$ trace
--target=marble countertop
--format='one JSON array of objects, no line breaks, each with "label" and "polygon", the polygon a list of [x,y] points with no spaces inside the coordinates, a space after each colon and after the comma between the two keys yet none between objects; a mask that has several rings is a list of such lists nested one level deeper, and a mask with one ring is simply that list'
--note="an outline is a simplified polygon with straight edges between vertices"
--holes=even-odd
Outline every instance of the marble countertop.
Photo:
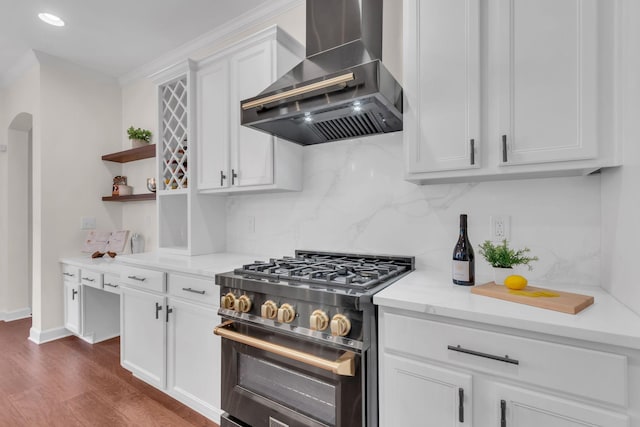
[{"label": "marble countertop", "polygon": [[221,253],[193,256],[186,256],[153,252],[145,252],[147,253],[119,255],[115,258],[101,258],[91,259],[87,254],[83,257],[62,258],[60,262],[104,272],[117,272],[118,267],[122,265],[161,269],[165,271],[191,274],[209,277],[213,277],[218,273],[227,272],[261,258],[253,255],[226,253]]},{"label": "marble countertop", "polygon": [[473,294],[468,287],[453,285],[448,274],[414,271],[396,282],[374,296],[374,303],[381,306],[487,324],[524,330],[558,336],[631,348],[640,349],[640,317],[604,290],[598,287],[573,288],[565,287],[555,287],[559,290],[595,296],[594,304],[574,315]]}]

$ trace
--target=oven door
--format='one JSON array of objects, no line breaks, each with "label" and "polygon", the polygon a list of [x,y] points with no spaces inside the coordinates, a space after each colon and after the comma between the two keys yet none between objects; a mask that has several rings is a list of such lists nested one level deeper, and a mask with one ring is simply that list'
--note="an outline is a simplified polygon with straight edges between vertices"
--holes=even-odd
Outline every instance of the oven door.
[{"label": "oven door", "polygon": [[228,413],[221,425],[233,425],[259,427],[308,427],[331,426],[351,427],[362,425],[362,394],[361,355],[302,338],[286,335],[280,332],[255,327],[232,321],[227,321],[215,329],[215,333],[222,337],[222,409]]}]

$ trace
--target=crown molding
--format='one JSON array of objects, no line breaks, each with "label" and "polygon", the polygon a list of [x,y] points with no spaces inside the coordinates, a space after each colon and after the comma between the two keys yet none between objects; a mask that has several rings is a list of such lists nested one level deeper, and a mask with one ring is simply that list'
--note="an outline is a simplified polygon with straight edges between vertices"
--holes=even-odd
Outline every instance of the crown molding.
[{"label": "crown molding", "polygon": [[270,0],[263,5],[252,10],[197,38],[178,47],[166,53],[154,60],[131,71],[119,77],[118,81],[120,85],[124,86],[136,80],[148,77],[187,59],[197,51],[254,26],[260,22],[272,19],[302,4],[305,0]]},{"label": "crown molding", "polygon": [[10,69],[0,76],[0,88],[5,88],[11,84],[34,66],[39,64],[39,61],[34,51],[30,50],[17,61]]}]

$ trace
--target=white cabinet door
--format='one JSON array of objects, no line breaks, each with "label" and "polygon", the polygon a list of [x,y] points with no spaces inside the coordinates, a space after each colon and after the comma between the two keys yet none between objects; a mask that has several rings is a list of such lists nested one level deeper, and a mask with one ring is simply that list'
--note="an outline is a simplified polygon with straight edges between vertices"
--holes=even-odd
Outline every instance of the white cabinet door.
[{"label": "white cabinet door", "polygon": [[380,392],[380,407],[381,427],[410,426],[445,427],[472,427],[472,379],[470,375],[391,355],[385,354],[382,361],[382,374]]},{"label": "white cabinet door", "polygon": [[499,16],[498,59],[500,118],[500,134],[490,136],[492,145],[500,150],[499,162],[504,165],[538,163],[597,158],[598,153],[597,138],[598,134],[597,37],[598,25],[596,0],[511,0],[495,2]]},{"label": "white cabinet door", "polygon": [[79,283],[75,283],[68,281],[64,281],[64,297],[65,319],[65,328],[73,333],[77,335],[81,335],[81,286]]},{"label": "white cabinet door", "polygon": [[[490,411],[494,414],[494,420],[490,425],[498,426],[503,425],[510,427],[596,427],[629,427],[629,416],[600,409],[575,402],[541,394],[521,388],[497,384],[495,388],[496,392],[494,408]],[[500,424],[504,420],[507,424]]]},{"label": "white cabinet door", "polygon": [[165,297],[124,287],[121,294],[121,362],[122,366],[147,382],[159,388],[164,388],[165,380],[166,354],[165,350],[166,338],[166,312]]},{"label": "white cabinet door", "polygon": [[213,329],[220,323],[216,308],[206,307],[169,297],[169,306],[172,311],[169,316],[168,329],[168,390],[182,401],[211,417],[215,414],[220,405],[220,338],[213,334]]},{"label": "white cabinet door", "polygon": [[229,62],[225,58],[207,65],[197,72],[197,118],[198,136],[197,140],[198,146],[198,189],[215,189],[228,187],[232,181],[229,175],[230,116],[229,85]]},{"label": "white cabinet door", "polygon": [[273,55],[274,41],[266,41],[241,51],[230,58],[231,103],[230,110],[231,138],[234,143],[231,153],[231,179],[232,185],[241,186],[267,185],[273,183],[274,141],[271,135],[241,125],[240,110],[240,100],[255,96],[270,85],[275,79]]},{"label": "white cabinet door", "polygon": [[405,0],[405,65],[404,70],[405,104],[404,126],[407,172],[414,173],[478,168],[480,164],[480,25],[479,0]]}]

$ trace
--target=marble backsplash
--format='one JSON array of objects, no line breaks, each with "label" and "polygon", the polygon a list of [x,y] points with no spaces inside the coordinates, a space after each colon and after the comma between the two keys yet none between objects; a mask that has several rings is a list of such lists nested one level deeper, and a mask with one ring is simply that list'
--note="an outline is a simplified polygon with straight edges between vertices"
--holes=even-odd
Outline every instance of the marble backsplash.
[{"label": "marble backsplash", "polygon": [[600,227],[601,211],[599,175],[581,177],[420,186],[403,181],[402,133],[391,134],[305,147],[303,192],[231,196],[227,202],[227,251],[266,256],[292,255],[295,249],[302,249],[406,255],[415,255],[417,268],[450,271],[452,250],[457,239],[459,213],[469,214],[469,236],[477,255],[476,266],[478,282],[492,279],[492,271],[488,264],[479,256],[477,246],[490,236],[490,214],[511,215],[511,242],[514,247],[528,246],[540,259],[531,272],[524,271],[530,280],[537,283],[600,285]]}]

